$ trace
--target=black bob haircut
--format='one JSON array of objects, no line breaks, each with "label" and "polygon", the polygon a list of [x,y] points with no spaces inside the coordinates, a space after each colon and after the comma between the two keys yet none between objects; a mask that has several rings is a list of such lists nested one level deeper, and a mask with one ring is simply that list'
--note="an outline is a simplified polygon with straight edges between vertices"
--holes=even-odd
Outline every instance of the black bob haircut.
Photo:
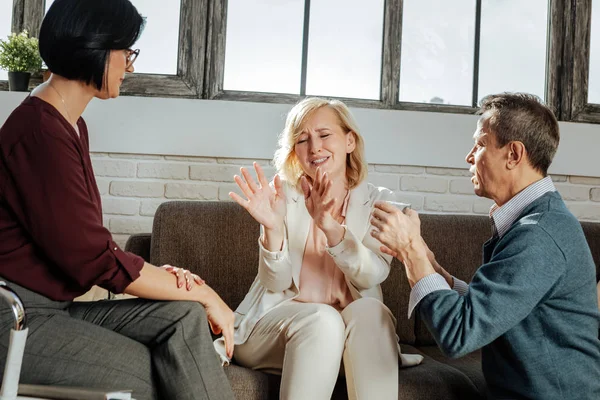
[{"label": "black bob haircut", "polygon": [[71,80],[78,80],[95,86],[98,90],[102,90],[108,58],[111,50],[124,50],[130,48],[138,39],[144,27],[145,20],[129,0],[55,0],[43,20],[39,36],[39,48],[41,56],[50,71]]}]

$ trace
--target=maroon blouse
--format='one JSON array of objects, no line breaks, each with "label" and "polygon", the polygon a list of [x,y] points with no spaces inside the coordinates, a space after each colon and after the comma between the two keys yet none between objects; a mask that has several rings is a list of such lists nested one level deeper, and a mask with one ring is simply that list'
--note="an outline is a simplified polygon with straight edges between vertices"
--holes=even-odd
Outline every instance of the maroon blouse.
[{"label": "maroon blouse", "polygon": [[119,294],[138,277],[144,262],[142,258],[122,251],[112,239],[110,232],[103,226],[101,202],[90,159],[87,127],[82,118],[78,122],[80,138],[73,128],[52,105],[36,97],[28,97],[14,110],[0,130],[0,277],[58,301],[70,300],[86,292],[95,284]]}]

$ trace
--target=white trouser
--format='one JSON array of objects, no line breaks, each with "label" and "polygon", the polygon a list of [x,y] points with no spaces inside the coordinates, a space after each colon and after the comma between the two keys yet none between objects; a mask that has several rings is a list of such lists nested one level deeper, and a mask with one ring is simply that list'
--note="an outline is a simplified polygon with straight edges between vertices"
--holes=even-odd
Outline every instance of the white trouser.
[{"label": "white trouser", "polygon": [[281,374],[280,399],[287,400],[330,400],[339,373],[342,357],[348,392],[350,400],[361,399],[398,400],[398,351],[394,320],[390,310],[381,302],[372,298],[362,298],[353,302],[340,312],[326,304],[291,302],[280,306],[272,310],[259,320],[246,342],[235,347],[234,358],[240,365],[257,370]]}]

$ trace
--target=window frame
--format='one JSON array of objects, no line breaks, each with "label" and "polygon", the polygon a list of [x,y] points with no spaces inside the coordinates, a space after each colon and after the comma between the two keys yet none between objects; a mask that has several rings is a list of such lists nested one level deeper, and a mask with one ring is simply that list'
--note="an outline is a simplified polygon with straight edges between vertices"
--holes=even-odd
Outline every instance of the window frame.
[{"label": "window frame", "polygon": [[[145,74],[133,74],[126,79],[122,87],[122,94],[147,97],[190,98],[292,104],[302,99],[302,95],[223,90],[227,15],[227,0],[181,0],[178,50],[177,75]],[[587,104],[591,24],[591,0],[549,0],[545,101],[554,110],[559,120],[566,121],[600,123],[600,104]],[[473,114],[477,109],[476,104],[466,106],[403,102],[399,101],[402,29],[403,0],[386,0],[384,4],[380,100],[368,100],[349,98],[339,98],[352,107],[467,114]],[[45,0],[13,0],[12,30],[17,32],[27,28],[33,36],[37,36],[44,13]],[[482,0],[476,0],[476,25],[474,50],[473,99],[477,99],[481,8]],[[303,74],[301,86],[305,88],[310,0],[305,0],[305,22],[303,48]],[[0,81],[0,91],[8,90],[8,81]],[[41,77],[33,76],[31,82],[33,86],[41,82]],[[563,68],[572,64],[573,68]]]},{"label": "window frame", "polygon": [[591,20],[592,4],[592,0],[584,0],[565,4],[565,14],[569,19],[574,21],[574,24],[568,32],[567,38],[570,42],[565,47],[565,57],[563,60],[565,66],[569,66],[572,59],[572,68],[564,68],[570,83],[564,101],[569,110],[565,117],[570,121],[577,122],[600,123],[600,104],[588,103],[588,97],[590,66]]},{"label": "window frame", "polygon": [[206,39],[207,25],[206,21],[202,16],[208,7],[209,0],[181,0],[180,13],[178,47],[177,75],[157,74],[132,74],[122,83],[121,92],[126,95],[149,97],[202,98],[205,81],[204,72],[206,49]]}]

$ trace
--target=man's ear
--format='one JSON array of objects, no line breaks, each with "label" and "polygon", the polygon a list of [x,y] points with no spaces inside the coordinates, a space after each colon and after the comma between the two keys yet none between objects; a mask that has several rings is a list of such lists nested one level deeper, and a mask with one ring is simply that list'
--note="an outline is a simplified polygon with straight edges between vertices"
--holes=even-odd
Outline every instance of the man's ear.
[{"label": "man's ear", "polygon": [[526,148],[522,142],[518,141],[512,141],[507,144],[507,168],[512,170],[524,162],[526,162],[527,154]]},{"label": "man's ear", "polygon": [[356,135],[353,131],[349,131],[346,136],[347,144],[347,154],[349,154],[353,152],[356,147],[356,139],[355,135]]}]

